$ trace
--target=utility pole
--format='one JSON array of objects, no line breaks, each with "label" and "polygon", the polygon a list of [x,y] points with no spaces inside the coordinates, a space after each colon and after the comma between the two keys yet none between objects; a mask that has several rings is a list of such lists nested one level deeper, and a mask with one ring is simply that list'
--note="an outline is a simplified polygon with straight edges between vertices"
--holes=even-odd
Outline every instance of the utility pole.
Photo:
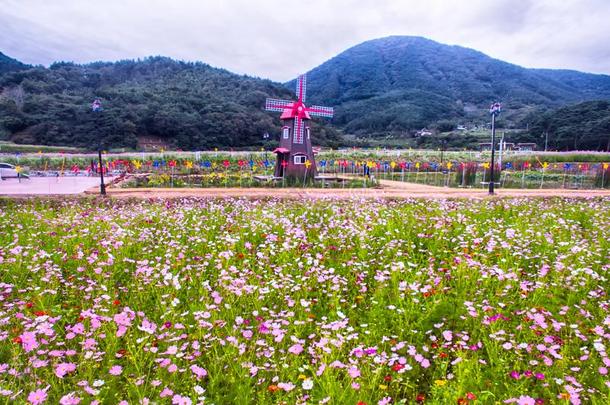
[{"label": "utility pole", "polygon": [[545,146],[544,151],[547,152],[548,146],[548,131],[545,131]]},{"label": "utility pole", "polygon": [[491,145],[491,157],[490,172],[489,191],[489,195],[494,195],[494,168],[495,146],[495,118],[501,111],[501,104],[497,102],[492,104],[489,110],[492,118],[491,128],[492,132]]},{"label": "utility pole", "polygon": [[502,161],[505,143],[504,139],[505,135],[505,131],[504,133],[503,131],[499,146],[499,157],[498,161],[500,169],[502,166]]}]

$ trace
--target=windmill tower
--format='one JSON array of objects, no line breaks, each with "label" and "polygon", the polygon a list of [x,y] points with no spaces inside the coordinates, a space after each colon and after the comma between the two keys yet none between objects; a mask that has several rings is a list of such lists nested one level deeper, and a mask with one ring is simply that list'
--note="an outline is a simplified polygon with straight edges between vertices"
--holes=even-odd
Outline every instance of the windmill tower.
[{"label": "windmill tower", "polygon": [[273,151],[277,156],[276,160],[275,177],[302,179],[310,179],[316,176],[316,167],[311,143],[309,121],[313,116],[333,118],[333,107],[313,106],[307,107],[305,103],[306,99],[306,75],[302,75],[297,78],[296,91],[297,101],[274,99],[267,98],[265,109],[269,111],[281,112],[282,128],[279,147]]}]

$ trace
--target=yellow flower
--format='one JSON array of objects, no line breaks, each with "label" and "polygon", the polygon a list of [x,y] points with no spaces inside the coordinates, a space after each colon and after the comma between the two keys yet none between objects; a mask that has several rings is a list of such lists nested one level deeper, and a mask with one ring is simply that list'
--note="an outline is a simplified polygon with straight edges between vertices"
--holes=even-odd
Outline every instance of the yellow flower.
[{"label": "yellow flower", "polygon": [[387,388],[387,385],[380,384],[379,387],[379,389],[384,390],[388,389]]},{"label": "yellow flower", "polygon": [[299,381],[300,380],[305,380],[307,377],[305,375],[301,374],[298,376]]},{"label": "yellow flower", "polygon": [[435,380],[435,385],[439,387],[443,387],[442,386],[446,385],[447,381],[445,380]]}]

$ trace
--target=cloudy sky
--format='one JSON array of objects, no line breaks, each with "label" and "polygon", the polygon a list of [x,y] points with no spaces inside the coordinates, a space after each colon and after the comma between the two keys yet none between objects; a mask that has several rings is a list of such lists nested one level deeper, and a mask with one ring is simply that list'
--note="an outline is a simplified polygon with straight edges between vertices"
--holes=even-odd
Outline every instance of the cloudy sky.
[{"label": "cloudy sky", "polygon": [[392,35],[414,35],[427,37],[443,43],[461,45],[479,50],[491,56],[527,67],[566,68],[598,73],[610,74],[610,0],[311,0],[298,2],[265,0],[0,0],[0,51],[23,62],[46,65],[59,60],[82,63],[101,60],[131,59],[153,55],[162,55],[189,61],[201,61],[239,73],[285,81],[320,64],[349,47],[366,40]]}]

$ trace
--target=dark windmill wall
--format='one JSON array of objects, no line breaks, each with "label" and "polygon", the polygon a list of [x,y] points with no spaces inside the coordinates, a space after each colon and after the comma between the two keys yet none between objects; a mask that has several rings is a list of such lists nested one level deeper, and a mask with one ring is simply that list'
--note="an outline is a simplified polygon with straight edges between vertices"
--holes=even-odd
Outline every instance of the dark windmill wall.
[{"label": "dark windmill wall", "polygon": [[[283,124],[282,132],[280,135],[280,143],[279,148],[283,148],[291,151],[287,154],[278,154],[276,164],[281,166],[281,160],[287,157],[287,165],[284,169],[284,177],[300,180],[313,178],[317,173],[315,161],[310,137],[307,130],[309,126],[308,120],[303,120],[304,130],[304,141],[302,144],[294,143],[294,119],[288,120],[282,120]],[[310,160],[311,166],[307,169],[306,164],[295,164],[295,156],[304,156],[306,160]],[[288,139],[284,139],[284,127],[289,127],[289,132]],[[279,166],[276,166],[276,176],[280,176],[281,172]]]}]

